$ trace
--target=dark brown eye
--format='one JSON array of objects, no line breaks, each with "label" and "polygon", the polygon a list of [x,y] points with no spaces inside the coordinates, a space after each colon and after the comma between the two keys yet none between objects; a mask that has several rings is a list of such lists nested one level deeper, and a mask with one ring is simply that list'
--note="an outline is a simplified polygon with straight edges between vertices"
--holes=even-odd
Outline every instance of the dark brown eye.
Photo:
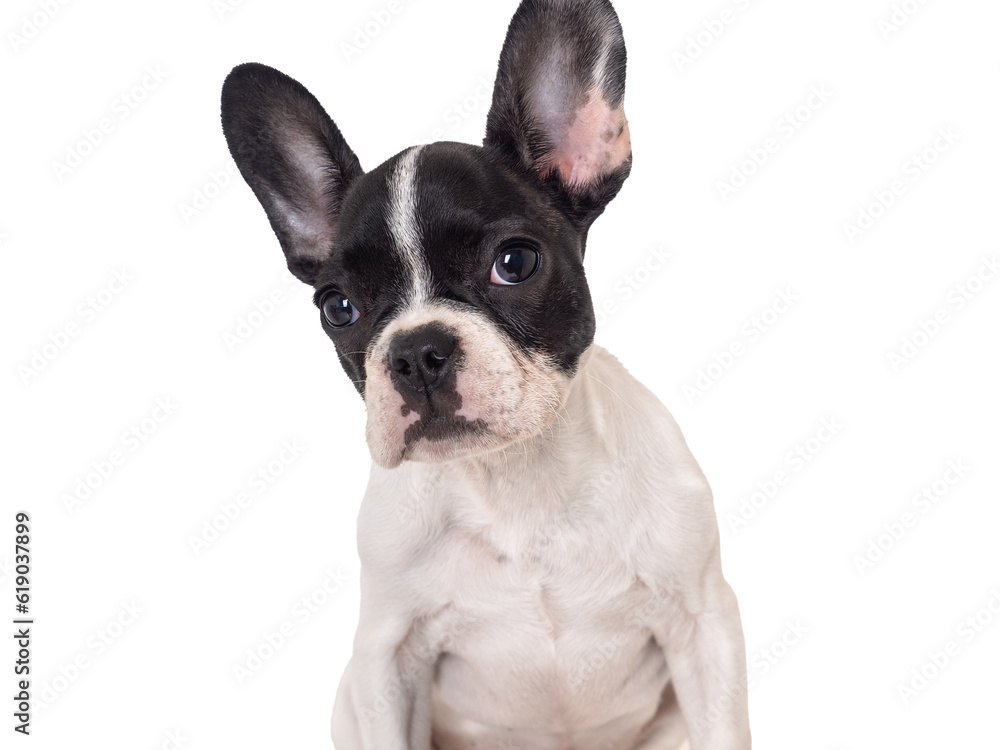
[{"label": "dark brown eye", "polygon": [[324,317],[329,325],[338,328],[345,327],[355,322],[360,316],[357,309],[344,294],[338,291],[330,291],[324,295],[321,305]]},{"label": "dark brown eye", "polygon": [[537,270],[540,260],[540,253],[532,248],[520,245],[511,245],[503,250],[496,258],[491,274],[491,282],[500,285],[511,285],[518,284],[528,279]]}]

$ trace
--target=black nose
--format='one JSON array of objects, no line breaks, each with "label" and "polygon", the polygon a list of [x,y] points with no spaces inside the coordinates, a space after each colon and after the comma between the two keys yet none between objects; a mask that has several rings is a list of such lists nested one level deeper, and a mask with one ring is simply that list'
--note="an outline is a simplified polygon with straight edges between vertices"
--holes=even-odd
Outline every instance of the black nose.
[{"label": "black nose", "polygon": [[394,335],[389,344],[388,359],[393,381],[397,388],[405,387],[411,390],[428,393],[443,384],[452,370],[454,361],[457,357],[458,344],[456,335],[443,325],[431,323]]}]

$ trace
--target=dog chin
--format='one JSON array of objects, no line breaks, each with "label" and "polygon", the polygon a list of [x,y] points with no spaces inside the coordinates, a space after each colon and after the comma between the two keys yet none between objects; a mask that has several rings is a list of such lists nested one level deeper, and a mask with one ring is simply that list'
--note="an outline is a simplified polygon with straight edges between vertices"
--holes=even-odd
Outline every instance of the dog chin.
[{"label": "dog chin", "polygon": [[433,419],[424,424],[422,419],[409,423],[405,430],[397,431],[393,440],[369,432],[367,439],[373,462],[386,469],[395,468],[405,461],[413,461],[427,463],[440,463],[496,451],[540,433],[542,428],[509,434],[497,434],[480,420],[470,420],[460,417]]}]

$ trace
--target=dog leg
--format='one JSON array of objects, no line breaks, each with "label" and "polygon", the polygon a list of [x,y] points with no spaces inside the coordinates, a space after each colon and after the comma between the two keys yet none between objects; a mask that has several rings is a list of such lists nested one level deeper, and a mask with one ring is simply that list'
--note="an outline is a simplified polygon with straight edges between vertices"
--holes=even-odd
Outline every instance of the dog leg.
[{"label": "dog leg", "polygon": [[664,650],[679,704],[688,728],[691,750],[750,750],[751,744],[747,704],[747,684],[745,649],[737,602],[732,590],[722,577],[721,566],[716,562],[706,573],[703,589],[694,597],[674,598],[670,600],[667,622],[654,631]]},{"label": "dog leg", "polygon": [[654,717],[647,723],[639,740],[632,750],[690,750],[687,727],[679,706],[673,684],[669,682],[661,696],[660,704]]},{"label": "dog leg", "polygon": [[344,670],[335,698],[331,722],[331,736],[336,750],[351,750],[363,748],[360,724],[353,707],[354,700],[352,692],[353,688],[351,670],[352,665],[350,661]]},{"label": "dog leg", "polygon": [[431,730],[431,689],[434,665],[438,655],[409,617],[389,611],[381,597],[363,597],[361,614],[352,658],[342,677],[334,705],[331,732],[336,750],[430,750]]}]

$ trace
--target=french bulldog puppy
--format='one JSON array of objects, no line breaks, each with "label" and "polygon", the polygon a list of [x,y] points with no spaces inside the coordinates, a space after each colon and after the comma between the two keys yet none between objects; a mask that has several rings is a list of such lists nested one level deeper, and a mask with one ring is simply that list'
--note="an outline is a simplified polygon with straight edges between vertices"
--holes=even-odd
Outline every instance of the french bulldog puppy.
[{"label": "french bulldog puppy", "polygon": [[374,463],[358,520],[362,607],[351,660],[342,678],[333,711],[332,732],[336,750],[743,750],[750,748],[744,643],[737,601],[721,570],[718,527],[710,489],[668,410],[605,350],[593,344],[595,318],[583,266],[588,229],[622,187],[631,167],[631,142],[624,107],[626,52],[619,21],[608,0],[523,0],[508,28],[482,146],[445,142],[408,148],[366,173],[330,116],[301,84],[263,64],[240,64],[226,79],[222,95],[222,124],[233,158],[266,212],[293,274],[314,288],[321,323],[367,409],[366,438]]}]

